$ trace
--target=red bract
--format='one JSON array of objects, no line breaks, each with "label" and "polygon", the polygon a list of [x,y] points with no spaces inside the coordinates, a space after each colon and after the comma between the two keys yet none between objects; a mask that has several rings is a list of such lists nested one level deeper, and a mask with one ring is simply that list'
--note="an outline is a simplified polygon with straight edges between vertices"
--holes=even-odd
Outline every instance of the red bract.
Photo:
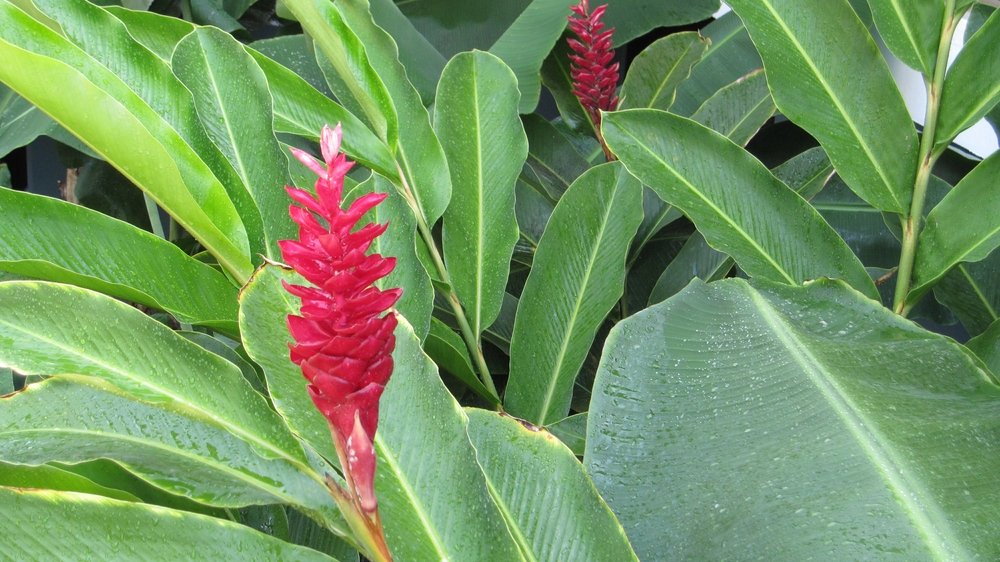
[{"label": "red bract", "polygon": [[372,284],[394,270],[395,258],[366,253],[372,241],[386,230],[387,224],[368,224],[353,232],[361,216],[387,198],[386,194],[373,193],[360,197],[346,210],[340,209],[344,176],[354,164],[339,152],[342,132],[339,124],[332,130],[325,126],[321,136],[321,148],[326,167],[320,166],[305,152],[292,148],[293,154],[320,177],[315,183],[316,199],[306,191],[286,186],[287,192],[299,206],[290,205],[290,214],[299,227],[299,241],[279,241],[283,259],[315,287],[283,284],[289,292],[301,299],[300,315],[288,315],[287,323],[296,344],[290,346],[292,361],[299,366],[310,384],[307,389],[315,405],[329,422],[348,484],[364,511],[373,512],[377,506],[373,488],[375,457],[372,441],[377,427],[379,399],[393,369],[394,329],[398,321],[392,312],[383,316],[401,296],[401,289],[380,290]]},{"label": "red bract", "polygon": [[566,39],[576,55],[570,55],[573,84],[573,92],[590,115],[596,128],[600,126],[600,115],[598,110],[611,111],[616,109],[619,100],[615,93],[618,80],[618,63],[611,64],[615,51],[611,49],[613,29],[602,32],[605,24],[600,21],[607,8],[606,4],[596,8],[589,14],[588,0],[581,0],[580,4],[572,6],[571,10],[576,14],[568,16],[570,28],[580,39]]}]

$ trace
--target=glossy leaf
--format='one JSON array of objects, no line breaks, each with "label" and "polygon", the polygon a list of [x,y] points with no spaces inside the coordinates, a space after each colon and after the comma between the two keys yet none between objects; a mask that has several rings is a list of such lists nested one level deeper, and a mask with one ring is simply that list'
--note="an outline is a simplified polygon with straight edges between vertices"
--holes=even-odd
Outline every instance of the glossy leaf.
[{"label": "glossy leaf", "polygon": [[355,116],[311,86],[303,79],[287,69],[248,47],[247,51],[251,54],[267,78],[268,84],[274,103],[274,131],[299,135],[318,142],[323,125],[340,123],[343,131],[341,149],[352,159],[390,178],[399,179],[393,158],[386,146]]},{"label": "glossy leaf", "polygon": [[[644,0],[619,0],[610,4],[604,20],[608,29],[615,28],[613,39],[616,46],[622,45],[659,27],[674,27],[697,23],[708,19],[720,9],[719,0],[661,0],[654,2],[648,2]],[[595,7],[601,4],[593,3]]]},{"label": "glossy leaf", "polygon": [[432,318],[430,331],[424,341],[423,348],[429,357],[437,364],[439,368],[450,373],[493,406],[497,406],[501,403],[499,397],[489,391],[480,380],[473,369],[468,350],[461,336],[437,318]]},{"label": "glossy leaf", "polygon": [[508,412],[538,425],[543,425],[564,418],[568,414],[574,381],[597,330],[611,308],[622,294],[625,271],[625,254],[642,217],[640,184],[620,164],[613,163],[593,168],[574,182],[555,208],[538,248],[533,265],[519,303],[511,346],[510,376],[505,394],[505,407]]},{"label": "glossy leaf", "polygon": [[532,113],[538,104],[541,85],[539,74],[542,64],[567,25],[567,16],[571,14],[565,0],[533,0],[490,48],[489,52],[504,61],[513,71],[516,76],[521,96],[519,104],[520,112],[526,114]]},{"label": "glossy leaf", "polygon": [[[132,307],[106,296],[69,286],[50,283],[24,281],[0,284],[0,363],[24,374],[78,374],[101,378],[143,400],[169,405],[197,419],[216,424],[244,440],[266,458],[284,458],[292,462],[306,462],[301,447],[259,394],[255,393],[234,365],[173,333],[170,329]],[[191,384],[191,376],[198,375],[198,384]]]},{"label": "glossy leaf", "polygon": [[538,114],[530,114],[522,117],[523,122],[529,145],[527,163],[536,175],[544,190],[552,200],[557,201],[570,185],[590,167],[589,163],[579,154],[570,142],[558,130]]},{"label": "glossy leaf", "polygon": [[[791,120],[805,129],[821,143],[842,177],[865,200],[878,209],[903,214],[908,213],[917,161],[917,137],[912,121],[886,64],[873,40],[846,0],[734,0],[731,5],[745,23],[764,61],[768,82],[778,109]],[[834,57],[831,45],[837,45]]]},{"label": "glossy leaf", "polygon": [[256,205],[262,225],[267,257],[276,260],[281,254],[276,241],[294,238],[298,230],[288,216],[287,196],[280,187],[289,183],[286,162],[273,131],[272,100],[264,74],[240,43],[227,34],[211,27],[197,29],[182,40],[173,51],[172,70],[191,93],[201,121],[209,137],[235,169]]},{"label": "glossy leaf", "polygon": [[923,2],[919,0],[870,0],[874,21],[880,36],[895,56],[912,68],[928,77],[933,76],[945,10],[942,2]]},{"label": "glossy leaf", "polygon": [[884,558],[886,551],[905,559],[996,558],[1000,549],[993,537],[999,526],[991,508],[1000,497],[995,481],[1000,462],[994,452],[1000,441],[995,420],[1000,403],[1000,389],[981,363],[949,338],[931,334],[834,280],[818,280],[802,288],[764,284],[755,289],[740,279],[707,284],[696,282],[674,298],[619,323],[607,340],[591,403],[584,465],[610,507],[618,515],[640,559],[694,559],[758,558],[775,560]]},{"label": "glossy leaf", "polygon": [[381,400],[379,427],[375,442],[378,459],[375,487],[387,540],[395,560],[519,560],[518,549],[490,492],[467,433],[468,417],[443,385],[432,362],[426,356],[405,321],[401,321],[396,333],[395,372],[386,387]]},{"label": "glossy leaf", "polygon": [[941,104],[935,138],[936,145],[947,144],[962,131],[975,124],[1000,102],[1000,16],[995,12],[966,43],[949,69],[941,96]]},{"label": "glossy leaf", "polygon": [[988,326],[986,330],[969,340],[965,345],[967,349],[975,354],[989,368],[992,373],[1000,372],[1000,323],[994,322]]},{"label": "glossy leaf", "polygon": [[683,216],[679,210],[663,200],[655,191],[647,186],[643,186],[643,220],[638,229],[630,251],[630,260],[634,261],[635,258],[660,230],[677,219]]},{"label": "glossy leaf", "polygon": [[745,146],[756,133],[775,112],[775,107],[762,69],[742,77],[735,82],[721,89],[710,98],[691,116],[691,120],[701,124],[721,134],[740,146]]},{"label": "glossy leaf", "polygon": [[775,176],[804,199],[810,200],[818,194],[830,179],[835,171],[833,166],[822,147],[814,147],[790,159],[772,170]]},{"label": "glossy leaf", "polygon": [[907,297],[907,302],[914,302],[924,294],[954,266],[960,262],[973,262],[985,259],[1000,243],[1000,216],[992,212],[972,212],[977,209],[985,210],[998,208],[1000,204],[1000,195],[995,188],[995,179],[1000,170],[1000,152],[981,162],[961,181],[928,214],[925,227],[920,234],[915,261],[913,287]]},{"label": "glossy leaf", "polygon": [[85,152],[90,152],[89,148],[36,107],[12,90],[0,83],[0,156],[5,156],[15,149],[28,145],[39,136],[45,135]]},{"label": "glossy leaf", "polygon": [[501,509],[526,559],[540,561],[618,561],[637,560],[620,525],[599,495],[575,455],[553,435],[544,430],[503,415],[478,409],[467,409],[469,435],[489,484],[491,493]]},{"label": "glossy leaf", "polygon": [[710,42],[699,62],[692,67],[689,78],[680,83],[677,89],[674,102],[669,108],[671,112],[684,116],[691,116],[708,99],[720,89],[751,72],[763,66],[760,57],[740,19],[735,12],[729,12],[700,30],[700,34]]},{"label": "glossy leaf", "polygon": [[889,269],[898,265],[901,245],[888,227],[881,213],[858,197],[838,176],[834,175],[824,189],[809,202],[830,225],[865,266]]},{"label": "glossy leaf", "polygon": [[[246,232],[226,191],[210,170],[175,131],[122,81],[84,52],[8,3],[0,4],[0,28],[4,29],[0,42],[0,51],[6,63],[0,69],[0,79],[41,108],[119,169],[134,183],[148,193],[238,277],[248,277],[252,267],[248,258],[249,246]],[[74,83],[75,88],[50,88],[53,83]]]},{"label": "glossy leaf", "polygon": [[99,485],[89,479],[57,467],[48,465],[32,466],[4,463],[0,463],[0,486],[11,488],[30,488],[85,493],[125,501],[142,501],[129,493]]},{"label": "glossy leaf", "polygon": [[290,542],[310,548],[331,556],[342,562],[359,562],[359,553],[347,543],[340,539],[326,528],[321,526],[298,511],[286,508],[289,527],[289,536]]},{"label": "glossy leaf", "polygon": [[681,32],[657,40],[640,52],[631,63],[620,92],[620,109],[647,108],[666,110],[674,103],[677,87],[690,75],[692,67],[698,63],[710,47],[710,41],[704,38],[698,32]]},{"label": "glossy leaf", "polygon": [[[988,329],[996,320],[1000,319],[1000,252],[994,250],[984,259],[976,262],[956,264],[933,288],[934,299],[950,309],[959,319],[970,335],[978,336]],[[931,299],[925,298],[921,303]]]},{"label": "glossy leaf", "polygon": [[72,284],[169,312],[182,322],[210,326],[232,335],[237,334],[235,297],[238,291],[223,275],[186,255],[174,245],[147,232],[88,209],[51,198],[4,189],[0,191],[0,222],[19,227],[0,236],[0,269],[43,280]]},{"label": "glossy leaf", "polygon": [[630,110],[607,114],[603,122],[604,136],[610,147],[634,175],[659,193],[662,198],[685,212],[713,247],[732,256],[748,274],[794,285],[820,277],[842,278],[874,298],[877,294],[868,274],[839,237],[806,202],[778,180],[755,158],[722,136],[686,119],[654,110]]},{"label": "glossy leaf", "polygon": [[583,413],[575,414],[549,425],[544,428],[561,441],[577,456],[583,456],[585,445],[588,414],[584,411]]},{"label": "glossy leaf", "polygon": [[[283,67],[293,72],[326,97],[334,99],[334,95],[330,90],[324,75],[317,62],[312,49],[305,35],[288,35],[255,41],[249,46],[248,52],[255,52],[277,63]],[[259,63],[259,57],[255,57]]]},{"label": "glossy leaf", "polygon": [[252,561],[288,560],[293,561],[331,561],[335,559],[315,551],[281,541],[230,521],[153,506],[100,498],[86,494],[32,490],[18,490],[3,488],[0,492],[0,511],[4,527],[21,536],[33,539],[15,541],[5,547],[6,553],[15,559],[31,560],[55,557],[69,559],[131,560],[154,553],[156,557],[166,559],[182,559],[197,551],[199,557],[215,560]]},{"label": "glossy leaf", "polygon": [[391,37],[373,22],[367,0],[351,0],[334,4],[368,50],[372,66],[384,81],[398,117],[399,125],[399,143],[397,149],[397,161],[407,179],[414,196],[427,224],[432,225],[441,217],[449,203],[452,189],[448,163],[439,141],[430,125],[428,112],[423,105],[419,95],[408,79],[404,68],[397,58],[398,50]]},{"label": "glossy leaf", "polygon": [[488,53],[474,52],[457,55],[448,63],[442,75],[435,104],[434,125],[449,161],[453,189],[451,202],[444,216],[442,229],[444,256],[454,289],[464,309],[472,330],[476,337],[495,320],[499,312],[507,280],[510,259],[519,234],[515,214],[515,183],[527,156],[528,144],[517,112],[518,94],[516,78],[503,62]]},{"label": "glossy leaf", "polygon": [[734,262],[729,256],[712,248],[700,233],[696,231],[686,242],[676,257],[663,271],[652,290],[648,300],[648,305],[652,306],[669,298],[683,290],[695,277],[707,282],[715,281],[723,277],[732,269]]},{"label": "glossy leaf", "polygon": [[417,30],[406,16],[401,13],[400,9],[393,0],[371,0],[370,7],[374,22],[391,36],[398,47],[400,62],[406,70],[408,78],[419,93],[425,105],[429,105],[434,102],[434,95],[439,79],[447,61],[427,39]]},{"label": "glossy leaf", "polygon": [[[314,0],[282,0],[284,5],[291,10],[303,27],[335,69],[346,91],[335,91],[339,98],[349,97],[363,112],[364,117],[381,140],[390,147],[396,146],[398,131],[397,116],[382,76],[372,66],[371,58],[367,51],[370,47],[347,25],[339,11],[330,2]],[[347,100],[341,98],[341,103],[345,104]]]},{"label": "glossy leaf", "polygon": [[346,525],[317,475],[305,474],[284,459],[264,460],[245,442],[222,430],[180,414],[170,407],[162,409],[138,401],[107,384],[85,378],[72,382],[58,377],[35,385],[2,401],[6,418],[0,430],[1,460],[32,466],[54,461],[74,464],[100,458],[112,459],[163,490],[205,504],[229,508],[278,502],[291,504],[309,512],[343,535]]},{"label": "glossy leaf", "polygon": [[164,16],[153,12],[124,9],[116,6],[108,6],[104,8],[125,24],[131,36],[164,61],[169,63],[173,50],[183,37],[192,32],[195,27],[189,22],[182,19]]}]

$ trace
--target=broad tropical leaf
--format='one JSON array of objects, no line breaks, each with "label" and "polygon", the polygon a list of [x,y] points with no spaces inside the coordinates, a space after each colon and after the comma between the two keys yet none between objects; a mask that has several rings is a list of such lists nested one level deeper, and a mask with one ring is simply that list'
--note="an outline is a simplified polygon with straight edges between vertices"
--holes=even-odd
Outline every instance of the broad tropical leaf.
[{"label": "broad tropical leaf", "polygon": [[670,35],[657,40],[647,47],[635,57],[628,71],[620,93],[620,109],[647,108],[666,110],[674,103],[677,87],[690,75],[692,67],[701,61],[702,57],[710,47],[710,41],[704,38],[698,32],[684,32]]},{"label": "broad tropical leaf", "polygon": [[678,254],[663,271],[652,290],[648,300],[649,306],[659,303],[678,293],[686,287],[692,279],[698,278],[706,282],[714,281],[723,277],[732,269],[734,262],[729,256],[712,248],[700,233],[696,232],[686,242]]},{"label": "broad tropical leaf", "polygon": [[510,413],[541,426],[562,419],[568,415],[574,382],[601,322],[622,294],[625,271],[625,254],[642,217],[640,184],[617,162],[593,168],[574,182],[555,208],[540,242],[533,265],[519,303],[511,346],[510,376],[505,395],[505,407]]},{"label": "broad tropical leaf", "polygon": [[439,368],[451,374],[493,406],[501,405],[500,398],[488,390],[478,377],[473,369],[467,346],[460,335],[436,318],[432,318],[430,330],[423,344],[423,349]]},{"label": "broad tropical leaf", "polygon": [[408,78],[419,93],[425,105],[433,103],[438,82],[447,61],[435,47],[418,31],[393,0],[371,0],[370,7],[374,22],[392,36],[399,50],[399,60],[406,70]]},{"label": "broad tropical leaf", "polygon": [[19,227],[0,234],[0,269],[38,279],[72,284],[169,312],[182,322],[209,326],[231,335],[237,335],[235,299],[238,291],[222,274],[186,255],[174,245],[147,232],[88,209],[51,198],[2,189],[0,193],[0,222]]},{"label": "broad tropical leaf", "polygon": [[960,132],[975,124],[1000,102],[1000,15],[996,11],[966,43],[949,69],[942,94],[935,140],[938,145],[950,143]]},{"label": "broad tropical leaf", "polygon": [[1000,526],[992,511],[1000,497],[1000,430],[996,421],[1000,406],[1000,388],[978,360],[949,338],[930,333],[834,280],[818,280],[800,288],[765,284],[756,289],[739,279],[707,284],[696,281],[681,294],[620,323],[608,337],[591,404],[584,466],[624,527],[640,559],[709,559],[746,558],[776,560],[884,558],[887,551],[908,560],[991,559],[1000,556],[1000,545],[993,538]]},{"label": "broad tropical leaf", "polygon": [[601,562],[637,560],[620,525],[599,495],[575,455],[555,437],[546,431],[504,415],[477,409],[467,409],[469,437],[474,445],[492,494],[503,513],[526,560],[555,562],[568,560]]},{"label": "broad tropical leaf", "polygon": [[918,0],[870,0],[874,21],[881,37],[893,54],[910,67],[929,77],[933,76],[945,13],[944,4],[940,2],[925,2]]},{"label": "broad tropical leaf", "polygon": [[453,287],[461,302],[476,338],[493,322],[499,313],[507,280],[510,259],[519,236],[515,214],[515,184],[527,156],[528,144],[517,112],[518,94],[516,78],[503,62],[488,53],[474,52],[457,55],[448,63],[442,75],[435,104],[435,127],[449,161],[453,189],[451,202],[444,216],[442,226],[444,255]]},{"label": "broad tropical leaf", "polygon": [[571,184],[590,167],[589,163],[555,127],[538,114],[530,114],[522,117],[525,132],[528,138],[529,148],[527,163],[541,184],[542,189],[553,201],[557,201]]},{"label": "broad tropical leaf", "polygon": [[[846,0],[732,0],[731,5],[745,23],[764,61],[768,82],[779,110],[819,140],[842,177],[865,200],[880,210],[907,214],[917,165],[917,134],[887,66],[867,30]],[[836,56],[831,56],[832,45],[837,45]]]},{"label": "broad tropical leaf", "polygon": [[809,204],[773,176],[758,160],[724,137],[689,120],[656,110],[629,110],[607,114],[603,122],[604,136],[610,147],[634,175],[659,193],[661,198],[685,212],[713,247],[732,256],[748,274],[794,285],[820,277],[841,278],[876,299],[877,292],[864,268],[846,245]]},{"label": "broad tropical leaf", "polygon": [[775,112],[775,106],[768,88],[764,72],[762,68],[743,77],[721,89],[710,98],[691,116],[691,120],[701,124],[721,134],[740,146],[745,146],[756,133]]},{"label": "broad tropical leaf", "polygon": [[959,319],[970,335],[976,336],[982,333],[1000,318],[1000,251],[993,250],[985,259],[976,262],[958,263],[933,287],[934,299],[950,309]]},{"label": "broad tropical leaf", "polygon": [[36,107],[0,82],[0,157],[5,156],[15,149],[27,145],[43,134],[82,151],[93,154],[89,148]]},{"label": "broad tropical leaf", "polygon": [[804,199],[810,200],[820,192],[835,172],[833,166],[822,147],[814,147],[790,159],[772,170],[774,175]]}]

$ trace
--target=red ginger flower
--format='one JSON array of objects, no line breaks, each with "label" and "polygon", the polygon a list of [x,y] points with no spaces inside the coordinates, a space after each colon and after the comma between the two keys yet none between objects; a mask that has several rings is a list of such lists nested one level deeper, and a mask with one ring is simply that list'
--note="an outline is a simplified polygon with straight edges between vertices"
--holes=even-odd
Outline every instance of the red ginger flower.
[{"label": "red ginger flower", "polygon": [[599,110],[612,111],[617,108],[618,98],[615,93],[619,75],[617,62],[609,66],[615,51],[611,49],[613,29],[601,32],[605,25],[601,21],[608,4],[596,8],[589,14],[588,0],[582,0],[579,4],[572,6],[571,10],[577,15],[568,15],[569,27],[580,39],[566,39],[576,55],[570,55],[573,84],[573,92],[590,115],[595,126],[599,131],[600,119]]},{"label": "red ginger flower", "polygon": [[[388,224],[368,224],[352,232],[361,217],[386,198],[387,194],[372,193],[359,198],[346,210],[340,209],[344,175],[354,165],[339,153],[342,131],[340,123],[333,129],[323,127],[320,146],[327,167],[320,166],[305,152],[292,148],[293,154],[320,177],[314,184],[318,200],[306,191],[285,186],[289,196],[302,207],[290,205],[291,218],[299,225],[299,241],[279,240],[283,259],[315,287],[284,284],[285,289],[302,300],[301,315],[288,315],[288,329],[297,343],[290,346],[291,360],[300,367],[310,384],[307,389],[315,405],[329,422],[346,479],[355,499],[366,512],[374,512],[377,507],[373,486],[376,459],[372,443],[377,427],[379,400],[393,369],[394,330],[398,321],[393,313],[382,316],[400,297],[401,289],[380,290],[372,284],[389,274],[395,266],[396,258],[365,254],[372,241],[386,230]],[[326,227],[317,220],[316,214],[326,222]]]}]

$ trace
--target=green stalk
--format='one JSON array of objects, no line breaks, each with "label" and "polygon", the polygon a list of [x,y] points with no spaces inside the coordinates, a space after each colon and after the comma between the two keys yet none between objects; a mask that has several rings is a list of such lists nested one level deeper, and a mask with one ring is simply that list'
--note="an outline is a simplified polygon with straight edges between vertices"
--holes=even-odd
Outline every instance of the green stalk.
[{"label": "green stalk", "polygon": [[924,78],[927,89],[927,101],[924,126],[920,142],[918,166],[909,215],[901,220],[903,232],[903,237],[893,309],[897,314],[904,315],[913,307],[905,301],[911,285],[914,262],[918,239],[922,225],[925,200],[927,188],[933,166],[942,151],[934,149],[937,122],[950,48],[955,30],[964,10],[959,13],[955,13],[955,0],[946,0],[945,19],[939,43],[933,76]]},{"label": "green stalk", "polygon": [[[495,396],[499,396],[497,392],[478,341],[478,335],[473,332],[456,293],[451,288],[445,296],[449,303],[459,325],[460,331],[479,372],[480,378],[488,390]],[[431,230],[424,217],[408,184],[406,177],[397,163],[404,198],[413,211],[421,235],[430,254],[441,281],[451,287],[452,285],[449,273],[437,248]]]},{"label": "green stalk", "polygon": [[149,195],[144,192],[143,195],[148,216],[153,233],[161,239],[166,239],[160,216],[159,209],[156,203]]}]

